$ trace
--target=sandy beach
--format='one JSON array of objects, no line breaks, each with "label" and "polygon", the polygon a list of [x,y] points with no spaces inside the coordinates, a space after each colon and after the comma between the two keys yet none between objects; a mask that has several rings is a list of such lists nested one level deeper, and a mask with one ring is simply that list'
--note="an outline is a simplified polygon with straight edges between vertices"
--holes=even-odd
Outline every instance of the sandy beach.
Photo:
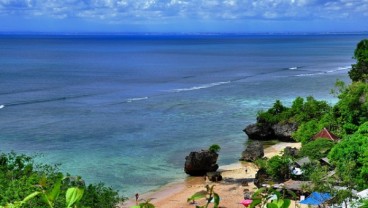
[{"label": "sandy beach", "polygon": [[[220,197],[220,207],[232,208],[243,207],[239,202],[244,198],[244,190],[254,191],[257,189],[252,182],[258,169],[253,163],[245,162],[238,162],[233,164],[225,166],[221,166],[218,171],[222,172],[223,180],[220,182],[211,182],[202,177],[189,177],[182,182],[178,183],[174,183],[163,187],[157,191],[152,193],[142,194],[139,199],[142,201],[149,199],[157,208],[191,208],[195,207],[195,204],[188,203],[187,199],[195,193],[199,191],[206,190],[205,185],[215,185],[214,190]],[[281,142],[264,149],[265,157],[269,158],[275,155],[280,155],[284,148],[288,146],[293,147],[300,148],[301,144],[299,143],[291,143]],[[136,204],[134,197],[130,199],[118,207],[123,208],[128,208]],[[205,199],[196,201],[197,205],[205,205]]]}]

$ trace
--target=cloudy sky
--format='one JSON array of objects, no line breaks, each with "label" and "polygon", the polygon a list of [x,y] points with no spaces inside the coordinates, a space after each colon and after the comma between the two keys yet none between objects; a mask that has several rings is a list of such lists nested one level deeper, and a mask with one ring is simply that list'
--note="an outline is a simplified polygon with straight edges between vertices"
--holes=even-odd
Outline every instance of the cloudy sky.
[{"label": "cloudy sky", "polygon": [[368,0],[0,0],[0,32],[251,32],[345,32],[368,31]]}]

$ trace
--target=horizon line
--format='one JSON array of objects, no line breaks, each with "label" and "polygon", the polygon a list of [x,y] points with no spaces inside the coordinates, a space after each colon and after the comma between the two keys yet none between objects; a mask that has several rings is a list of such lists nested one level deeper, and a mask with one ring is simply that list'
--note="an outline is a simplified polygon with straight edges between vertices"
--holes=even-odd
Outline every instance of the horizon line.
[{"label": "horizon line", "polygon": [[351,35],[368,34],[368,31],[342,32],[47,32],[15,31],[0,31],[0,35],[60,35],[64,36],[73,35],[107,35],[126,36],[133,35],[148,36],[171,35],[197,35],[201,36],[232,35],[290,35]]}]

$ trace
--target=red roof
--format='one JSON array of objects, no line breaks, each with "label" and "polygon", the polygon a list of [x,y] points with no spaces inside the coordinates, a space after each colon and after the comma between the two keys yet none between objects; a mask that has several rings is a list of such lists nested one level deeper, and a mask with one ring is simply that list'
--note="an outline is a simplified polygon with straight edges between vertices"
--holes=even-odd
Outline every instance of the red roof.
[{"label": "red roof", "polygon": [[329,129],[323,128],[321,131],[312,137],[312,140],[317,140],[315,139],[322,138],[327,139],[333,141],[338,141],[339,139],[339,138],[328,130]]}]

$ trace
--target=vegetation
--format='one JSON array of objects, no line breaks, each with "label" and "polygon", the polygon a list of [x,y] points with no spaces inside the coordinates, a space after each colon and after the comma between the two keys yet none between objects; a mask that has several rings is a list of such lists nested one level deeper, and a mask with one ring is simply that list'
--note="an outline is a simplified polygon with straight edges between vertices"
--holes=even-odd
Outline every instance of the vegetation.
[{"label": "vegetation", "polygon": [[155,208],[155,205],[151,203],[150,204],[150,200],[147,200],[143,202],[138,205],[133,206],[130,208]]},{"label": "vegetation", "polygon": [[269,123],[295,123],[299,124],[315,119],[321,119],[325,113],[330,111],[331,107],[324,101],[319,101],[310,96],[305,99],[301,97],[297,97],[293,102],[291,107],[286,107],[282,105],[281,101],[277,100],[274,104],[272,108],[264,112],[259,112],[258,115],[259,120],[268,122]]},{"label": "vegetation", "polygon": [[352,81],[355,82],[361,81],[366,82],[368,77],[368,39],[364,39],[366,40],[363,40],[358,43],[354,53],[354,57],[357,61],[357,63],[352,65],[352,69],[349,71],[349,75]]},{"label": "vegetation", "polygon": [[367,152],[368,146],[368,139],[367,141],[368,133],[368,122],[367,122],[360,126],[357,132],[352,135],[345,138],[334,147],[329,154],[330,161],[335,165],[340,178],[350,178],[350,181],[354,182],[358,189],[364,189],[368,188],[368,181],[366,180],[368,177],[368,156]]},{"label": "vegetation", "polygon": [[218,144],[214,144],[209,147],[209,151],[217,153],[221,150],[221,148]]},{"label": "vegetation", "polygon": [[[282,195],[280,192],[272,189],[260,188],[253,194],[252,199],[253,200],[249,207],[254,208],[258,206],[260,207],[275,208],[288,208],[291,204],[291,200],[285,198],[285,194]],[[291,195],[294,200],[297,198],[295,194],[293,192],[289,191],[289,195]]]},{"label": "vegetation", "polygon": [[194,194],[186,200],[188,201],[186,202],[196,202],[194,201],[200,199],[205,198],[206,200],[206,204],[201,206],[197,206],[196,204],[196,208],[208,208],[211,202],[213,202],[213,208],[217,208],[219,207],[220,199],[219,195],[215,192],[214,191],[214,185],[212,186],[206,185],[206,191],[201,191]]},{"label": "vegetation", "polygon": [[278,180],[284,180],[290,178],[290,174],[289,165],[291,164],[292,160],[288,157],[274,156],[267,161],[266,170],[267,174],[271,176],[273,179]]},{"label": "vegetation", "polygon": [[85,187],[84,181],[79,177],[64,176],[58,170],[57,166],[53,166],[34,163],[33,157],[25,155],[20,155],[13,152],[7,154],[3,153],[0,156],[0,187],[1,191],[0,198],[0,206],[11,207],[74,207],[109,208],[115,207],[116,203],[121,200],[117,192],[101,184],[95,185],[92,184]]},{"label": "vegetation", "polygon": [[308,143],[302,146],[301,150],[300,148],[299,156],[302,157],[309,157],[309,158],[314,160],[318,160],[327,156],[329,152],[335,144],[333,143],[335,142],[325,139],[315,139],[317,140]]}]

